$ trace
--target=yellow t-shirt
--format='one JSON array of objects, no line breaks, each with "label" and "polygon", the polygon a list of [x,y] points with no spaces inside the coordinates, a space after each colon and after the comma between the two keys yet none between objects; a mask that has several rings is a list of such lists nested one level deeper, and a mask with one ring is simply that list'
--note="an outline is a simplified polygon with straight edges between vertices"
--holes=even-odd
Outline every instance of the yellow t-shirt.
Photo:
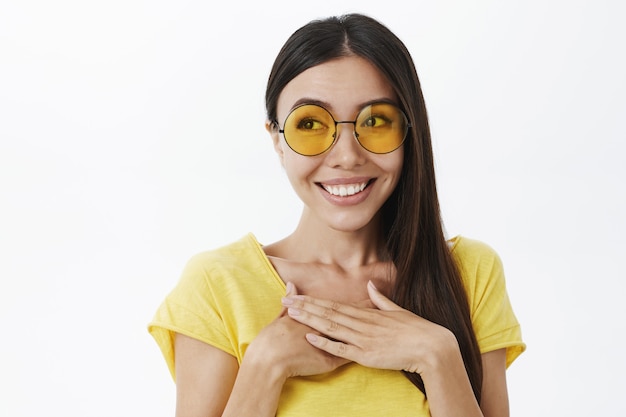
[{"label": "yellow t-shirt", "polygon": [[[241,240],[219,249],[198,254],[189,261],[178,284],[160,306],[148,328],[162,351],[173,378],[175,379],[174,348],[174,333],[180,333],[202,341],[235,356],[240,364],[249,344],[264,327],[277,317],[281,308],[280,300],[287,289],[254,236],[250,234]],[[423,395],[401,372],[368,368],[357,364],[348,364],[330,373],[311,377],[290,378],[284,385],[276,415],[294,417],[324,416],[361,417],[387,415],[397,417],[429,416],[428,404]],[[519,324],[512,310],[506,290],[503,270],[499,257],[491,248],[480,242],[462,237],[451,239],[452,253],[460,266],[470,305],[472,321],[480,349],[483,353],[502,348],[507,348],[507,367],[525,349]]]}]

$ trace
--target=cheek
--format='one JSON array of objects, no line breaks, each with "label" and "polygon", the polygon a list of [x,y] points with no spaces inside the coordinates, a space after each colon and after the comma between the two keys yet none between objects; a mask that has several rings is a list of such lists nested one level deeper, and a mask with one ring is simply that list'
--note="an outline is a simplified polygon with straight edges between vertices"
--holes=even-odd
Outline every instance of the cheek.
[{"label": "cheek", "polygon": [[292,183],[300,181],[307,178],[318,166],[314,158],[301,156],[290,150],[284,152],[283,161],[283,166],[287,175]]},{"label": "cheek", "polygon": [[400,177],[402,171],[404,158],[403,151],[402,153],[400,149],[392,153],[384,156],[386,158],[381,159],[378,164],[381,169],[388,173],[396,179]]},{"label": "cheek", "polygon": [[390,187],[389,190],[390,194],[396,188],[399,182],[402,175],[403,167],[403,154],[399,151],[397,155],[392,154],[386,155],[389,157],[393,156],[393,158],[388,158],[384,160],[384,162],[381,161],[379,167],[386,172]]}]

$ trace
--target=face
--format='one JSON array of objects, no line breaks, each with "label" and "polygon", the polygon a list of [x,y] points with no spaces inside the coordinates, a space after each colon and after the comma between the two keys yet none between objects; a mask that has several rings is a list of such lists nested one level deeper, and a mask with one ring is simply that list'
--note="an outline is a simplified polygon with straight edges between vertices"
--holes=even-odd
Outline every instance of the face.
[{"label": "face", "polygon": [[[272,137],[275,149],[293,187],[305,206],[303,221],[312,222],[313,226],[326,226],[343,231],[356,231],[369,227],[375,227],[379,210],[396,187],[402,167],[403,146],[387,154],[375,154],[364,149],[356,140],[354,134],[354,124],[346,123],[337,125],[337,138],[330,149],[318,156],[303,156],[293,151],[286,143],[283,134],[271,128],[268,122],[267,127]],[[324,63],[304,71],[287,84],[279,97],[277,109],[278,125],[283,128],[285,120],[292,110],[302,104],[319,104],[329,111],[336,121],[354,121],[361,109],[372,102],[388,102],[397,103],[397,98],[391,86],[377,69],[365,59],[358,57],[346,57]]]}]

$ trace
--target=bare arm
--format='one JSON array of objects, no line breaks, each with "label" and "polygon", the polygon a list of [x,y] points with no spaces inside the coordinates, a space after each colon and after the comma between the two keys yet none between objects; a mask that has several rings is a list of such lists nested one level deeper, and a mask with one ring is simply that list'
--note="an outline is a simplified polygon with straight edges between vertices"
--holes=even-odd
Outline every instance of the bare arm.
[{"label": "bare arm", "polygon": [[176,381],[177,390],[176,417],[205,417],[253,415],[258,417],[275,416],[280,393],[286,377],[282,367],[272,365],[270,352],[266,355],[255,354],[261,350],[249,349],[240,367],[234,357],[208,344],[177,333],[175,343]]},{"label": "bare arm", "polygon": [[471,417],[483,417],[482,412],[474,395],[455,336],[448,329],[443,329],[439,346],[427,360],[429,363],[425,365],[423,370],[420,374],[424,382],[432,417],[451,417],[456,416]]},{"label": "bare arm", "polygon": [[509,403],[506,378],[506,348],[482,354],[483,374],[482,395],[481,408],[485,417],[509,417]]},{"label": "bare arm", "polygon": [[198,340],[176,333],[175,342],[176,388],[176,417],[194,417],[221,416],[228,400],[239,368],[236,358],[218,349]]},{"label": "bare arm", "polygon": [[509,417],[509,406],[506,382],[506,350],[502,349],[482,354],[483,374],[483,379],[480,409],[476,401],[459,352],[457,348],[456,354],[453,349],[446,362],[426,375],[422,375],[428,395],[428,399],[433,417],[450,416],[468,416]]},{"label": "bare arm", "polygon": [[505,369],[506,353],[505,349],[489,352],[482,355],[483,371],[483,379],[480,409],[476,401],[466,372],[461,357],[460,352],[457,347],[456,351],[452,348],[447,356],[440,356],[445,360],[428,374],[421,374],[428,394],[428,399],[433,417],[450,416],[473,416],[496,417],[509,417],[509,411]]},{"label": "bare arm", "polygon": [[258,417],[275,416],[279,397],[285,378],[278,367],[267,366],[267,361],[260,360],[252,355],[246,355],[240,370],[236,358],[218,349],[198,340],[177,333],[175,344],[177,398],[176,405],[176,417],[207,417],[253,415]]}]

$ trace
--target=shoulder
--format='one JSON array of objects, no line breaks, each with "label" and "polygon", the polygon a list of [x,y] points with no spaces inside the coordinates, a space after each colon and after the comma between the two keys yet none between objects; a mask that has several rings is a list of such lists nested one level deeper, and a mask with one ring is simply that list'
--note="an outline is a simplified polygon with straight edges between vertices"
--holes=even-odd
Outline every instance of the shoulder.
[{"label": "shoulder", "polygon": [[475,275],[480,275],[491,272],[495,269],[502,269],[502,263],[500,257],[494,248],[485,242],[463,236],[457,236],[449,241],[452,254],[464,276],[468,274]]},{"label": "shoulder", "polygon": [[234,326],[232,317],[238,317],[237,312],[252,303],[246,303],[262,285],[250,285],[253,279],[262,280],[266,277],[253,268],[255,264],[262,264],[263,258],[259,255],[260,247],[253,236],[249,234],[239,240],[215,249],[197,253],[188,260],[177,283],[162,303],[149,326],[150,331],[160,345],[174,376],[174,333],[179,333],[202,341],[240,358],[241,356],[236,349],[237,344],[231,340],[234,330],[227,326]]},{"label": "shoulder", "polygon": [[450,240],[452,254],[457,264],[472,308],[477,308],[477,303],[484,299],[485,294],[493,292],[498,293],[504,293],[506,289],[504,270],[501,259],[495,249],[485,242],[462,236],[458,236]]},{"label": "shoulder", "polygon": [[489,245],[480,241],[464,237],[456,237],[450,241],[452,246],[451,251],[457,263],[467,293],[473,327],[482,353],[503,348],[507,348],[506,361],[507,367],[526,348],[522,340],[520,325],[515,315],[508,296],[503,265],[497,252]]},{"label": "shoulder", "polygon": [[215,272],[224,269],[237,269],[246,268],[247,265],[263,262],[262,249],[254,236],[250,233],[238,240],[214,249],[203,251],[195,254],[190,257],[186,264],[185,271],[191,270],[197,272]]},{"label": "shoulder", "polygon": [[250,233],[238,240],[210,250],[203,251],[195,254],[189,259],[188,263],[195,264],[208,264],[216,262],[220,263],[232,261],[234,259],[245,259],[256,254],[259,249],[260,251],[260,246],[253,234]]},{"label": "shoulder", "polygon": [[488,258],[498,257],[497,253],[493,247],[482,241],[463,236],[456,236],[448,241],[450,245],[452,253],[459,258],[465,259]]},{"label": "shoulder", "polygon": [[178,286],[194,291],[207,289],[211,287],[222,287],[235,284],[235,281],[244,280],[251,273],[267,270],[267,258],[263,255],[263,251],[256,239],[251,233],[238,240],[214,249],[197,253],[190,257],[183,269]]}]

